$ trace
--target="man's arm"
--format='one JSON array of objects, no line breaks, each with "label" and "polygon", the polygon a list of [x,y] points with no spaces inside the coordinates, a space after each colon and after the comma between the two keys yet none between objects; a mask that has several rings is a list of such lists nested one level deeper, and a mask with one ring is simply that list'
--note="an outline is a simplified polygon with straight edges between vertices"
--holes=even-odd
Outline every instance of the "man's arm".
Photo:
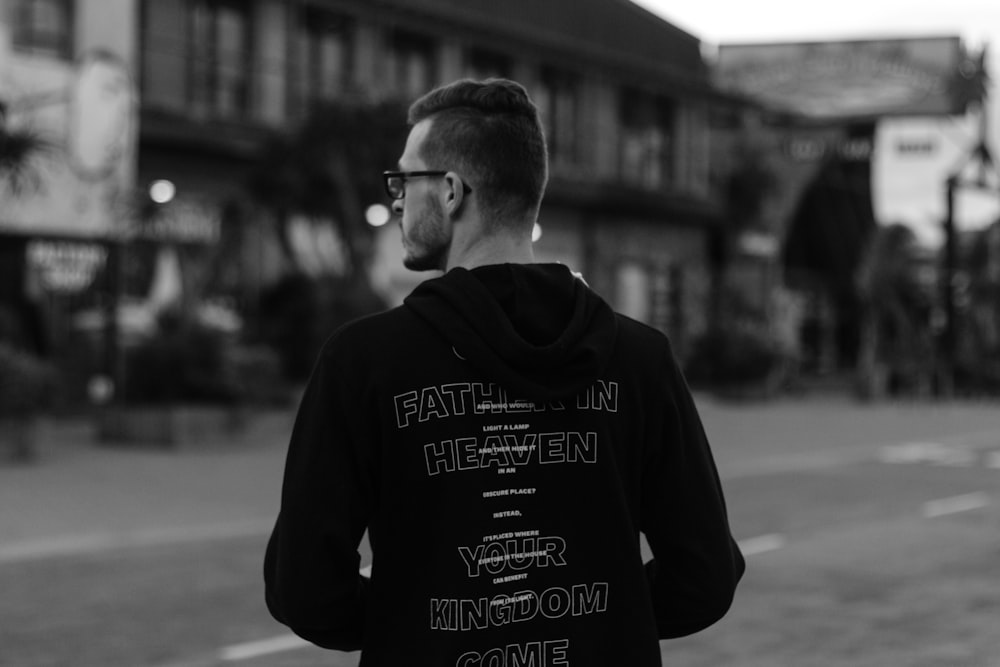
[{"label": "man's arm", "polygon": [[745,569],[745,562],[730,532],[723,493],[709,445],[691,394],[669,350],[666,363],[669,398],[661,424],[662,430],[646,455],[642,488],[642,529],[655,556],[646,566],[660,639],[680,637],[700,631],[722,618],[731,606],[736,586]]},{"label": "man's arm", "polygon": [[264,569],[266,603],[273,617],[310,642],[326,648],[348,651],[362,648],[368,579],[360,575],[358,546],[368,523],[373,496],[370,464],[353,435],[354,425],[347,421],[343,394],[346,379],[334,370],[325,350],[312,375],[299,408],[288,450],[281,499],[281,509],[267,547]]}]

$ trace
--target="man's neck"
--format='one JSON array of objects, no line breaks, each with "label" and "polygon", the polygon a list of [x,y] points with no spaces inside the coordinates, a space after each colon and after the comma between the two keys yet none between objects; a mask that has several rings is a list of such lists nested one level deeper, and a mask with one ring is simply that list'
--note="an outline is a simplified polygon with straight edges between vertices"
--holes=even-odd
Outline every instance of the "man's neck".
[{"label": "man's neck", "polygon": [[521,239],[504,236],[494,236],[487,238],[482,238],[465,248],[454,248],[449,258],[446,270],[460,266],[467,269],[472,269],[480,266],[509,263],[529,264],[535,262],[532,244],[530,238]]}]

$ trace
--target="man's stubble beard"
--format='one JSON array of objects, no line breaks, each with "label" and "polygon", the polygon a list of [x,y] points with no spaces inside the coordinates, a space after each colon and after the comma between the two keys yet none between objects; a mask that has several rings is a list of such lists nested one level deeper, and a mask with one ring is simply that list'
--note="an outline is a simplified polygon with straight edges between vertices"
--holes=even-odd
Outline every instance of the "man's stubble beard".
[{"label": "man's stubble beard", "polygon": [[406,253],[402,264],[408,269],[415,271],[444,270],[451,241],[446,228],[443,207],[435,197],[429,196],[426,201],[422,213],[415,222],[410,231],[408,244],[404,243]]}]

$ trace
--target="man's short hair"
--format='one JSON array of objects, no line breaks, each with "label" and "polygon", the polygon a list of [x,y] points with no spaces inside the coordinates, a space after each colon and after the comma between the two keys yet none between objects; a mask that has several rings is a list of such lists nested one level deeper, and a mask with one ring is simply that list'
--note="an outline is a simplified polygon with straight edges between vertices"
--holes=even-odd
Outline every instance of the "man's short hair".
[{"label": "man's short hair", "polygon": [[453,170],[467,180],[476,193],[484,220],[498,230],[524,231],[522,225],[535,222],[548,177],[547,150],[538,111],[522,85],[510,80],[494,78],[481,81],[463,79],[431,91],[413,103],[409,109],[408,122],[414,125],[426,119],[432,119],[430,130],[422,146],[421,156],[429,169]]}]

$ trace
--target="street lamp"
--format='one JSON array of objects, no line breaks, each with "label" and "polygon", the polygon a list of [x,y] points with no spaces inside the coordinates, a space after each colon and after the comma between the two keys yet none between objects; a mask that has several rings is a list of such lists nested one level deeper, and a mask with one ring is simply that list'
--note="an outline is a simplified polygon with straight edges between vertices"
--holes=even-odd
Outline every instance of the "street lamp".
[{"label": "street lamp", "polygon": [[979,167],[977,175],[973,178],[962,178],[959,171],[949,176],[946,181],[946,207],[944,224],[944,248],[942,290],[944,325],[941,346],[945,364],[943,393],[951,394],[954,387],[955,366],[957,359],[957,317],[955,299],[955,287],[957,272],[957,245],[955,223],[955,196],[958,188],[1000,195],[1000,183],[990,184],[987,173],[991,169],[996,175],[996,167],[986,141],[985,119],[984,120],[980,142],[973,150],[971,158],[978,161]]},{"label": "street lamp", "polygon": [[162,205],[168,203],[173,200],[176,194],[176,187],[173,182],[165,179],[160,179],[152,182],[149,188],[149,197],[154,203]]},{"label": "street lamp", "polygon": [[378,228],[383,226],[388,223],[391,217],[391,213],[389,209],[382,204],[373,204],[366,209],[365,214],[365,219],[370,226]]}]

